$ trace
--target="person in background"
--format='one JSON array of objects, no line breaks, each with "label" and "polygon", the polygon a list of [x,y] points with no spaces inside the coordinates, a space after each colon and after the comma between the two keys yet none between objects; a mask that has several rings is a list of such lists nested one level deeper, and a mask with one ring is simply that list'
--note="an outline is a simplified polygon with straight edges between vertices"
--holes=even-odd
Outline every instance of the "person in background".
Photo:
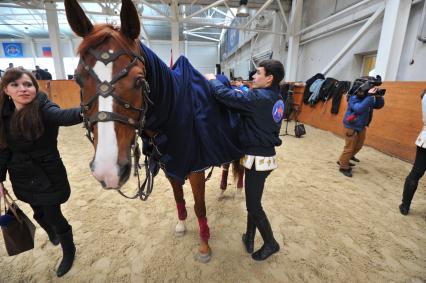
[{"label": "person in background", "polygon": [[49,73],[48,69],[44,69],[44,73],[46,81],[47,80],[52,80],[52,76],[50,72]]},{"label": "person in background", "polygon": [[361,149],[363,147],[366,136],[366,129],[372,121],[374,109],[381,109],[384,105],[384,100],[383,96],[374,95],[378,89],[374,87],[366,91],[356,91],[355,94],[350,96],[348,103],[347,110],[344,116],[343,122],[345,130],[345,145],[342,154],[337,162],[339,166],[339,171],[344,175],[348,177],[352,177],[352,170],[350,160],[360,161],[354,157]]},{"label": "person in background", "polygon": [[65,167],[62,162],[57,146],[58,130],[60,126],[71,126],[81,122],[80,107],[62,110],[55,104],[49,101],[46,95],[40,91],[37,81],[31,72],[18,68],[13,68],[6,72],[0,84],[0,191],[4,190],[3,183],[8,172],[15,196],[20,200],[29,204],[34,212],[34,218],[47,233],[50,241],[55,245],[61,244],[63,256],[56,273],[59,278],[67,273],[72,266],[76,250],[73,239],[72,228],[62,213],[60,205],[67,201],[70,195],[70,188]]},{"label": "person in background", "polygon": [[[261,203],[265,181],[273,169],[277,168],[275,146],[282,145],[279,135],[284,109],[284,103],[279,93],[279,83],[284,77],[284,68],[281,62],[274,60],[266,60],[260,63],[256,73],[253,77],[253,88],[247,94],[227,88],[212,74],[204,75],[212,88],[214,97],[224,105],[240,114],[239,139],[245,156],[241,161],[245,169],[245,186],[247,217],[247,230],[242,236],[243,243],[247,252],[252,253],[252,259],[259,261],[264,260],[273,254],[279,251],[280,247],[273,234],[271,226]],[[256,227],[263,238],[264,244],[260,249],[253,253]]]},{"label": "person in background", "polygon": [[5,70],[8,70],[14,68],[14,64],[13,63],[9,63],[9,65],[7,69]]},{"label": "person in background", "polygon": [[423,127],[416,141],[416,154],[414,163],[411,171],[406,178],[403,190],[402,202],[399,206],[400,213],[403,215],[408,215],[410,208],[411,203],[418,186],[418,183],[420,179],[424,174],[426,170],[426,95],[426,91],[425,89],[421,96],[421,100],[423,123]]},{"label": "person in background", "polygon": [[235,80],[235,89],[242,91],[243,93],[247,93],[249,90],[249,88],[245,85],[243,83],[243,79],[241,77],[237,77]]}]

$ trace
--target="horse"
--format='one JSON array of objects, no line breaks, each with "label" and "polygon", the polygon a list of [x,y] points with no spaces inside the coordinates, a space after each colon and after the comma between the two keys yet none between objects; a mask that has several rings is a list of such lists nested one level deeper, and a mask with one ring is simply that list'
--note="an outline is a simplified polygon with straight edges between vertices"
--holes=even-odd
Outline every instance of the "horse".
[{"label": "horse", "polygon": [[[71,28],[82,40],[77,51],[80,57],[80,61],[75,71],[76,82],[80,85],[82,114],[89,138],[93,144],[95,152],[90,167],[92,174],[101,184],[103,188],[119,190],[128,179],[132,168],[131,153],[137,155],[136,144],[138,136],[142,137],[144,153],[152,157],[163,170],[168,178],[172,187],[177,208],[178,220],[175,230],[176,236],[183,236],[186,230],[185,221],[187,213],[182,185],[187,177],[190,182],[195,202],[194,210],[198,219],[200,240],[196,259],[202,262],[208,262],[211,258],[211,249],[209,245],[210,231],[207,221],[205,199],[205,169],[238,159],[242,156],[238,142],[236,126],[228,111],[220,106],[211,95],[208,83],[202,75],[191,66],[186,58],[180,57],[171,70],[147,47],[139,41],[140,25],[138,13],[131,0],[122,0],[120,15],[121,28],[108,24],[92,24],[76,0],[65,0],[66,15]],[[132,164],[137,169],[139,164]]]}]

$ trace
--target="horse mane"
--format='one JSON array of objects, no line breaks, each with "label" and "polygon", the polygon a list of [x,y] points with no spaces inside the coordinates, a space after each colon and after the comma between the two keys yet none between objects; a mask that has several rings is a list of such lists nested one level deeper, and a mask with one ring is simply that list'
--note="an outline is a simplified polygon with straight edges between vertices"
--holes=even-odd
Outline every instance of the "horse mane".
[{"label": "horse mane", "polygon": [[123,49],[130,53],[131,51],[135,52],[138,48],[138,40],[132,40],[128,38],[121,33],[119,28],[114,26],[110,24],[96,24],[93,28],[89,35],[85,36],[82,42],[78,48],[77,53],[81,56],[87,52],[89,48],[92,48],[101,44],[111,38]]}]

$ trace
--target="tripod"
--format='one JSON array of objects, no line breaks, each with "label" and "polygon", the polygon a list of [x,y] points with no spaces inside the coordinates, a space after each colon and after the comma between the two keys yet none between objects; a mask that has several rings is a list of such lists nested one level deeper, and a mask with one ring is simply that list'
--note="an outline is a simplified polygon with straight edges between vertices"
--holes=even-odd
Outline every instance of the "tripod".
[{"label": "tripod", "polygon": [[284,120],[286,121],[285,132],[285,133],[279,135],[282,136],[287,136],[285,135],[295,136],[295,135],[288,133],[288,126],[289,122],[293,119],[290,117],[294,116],[294,119],[297,123],[297,117],[300,112],[300,105],[294,103],[294,99],[293,95],[294,91],[294,85],[290,83],[285,102],[285,106],[286,108],[290,107],[290,111],[286,111],[286,116]]}]

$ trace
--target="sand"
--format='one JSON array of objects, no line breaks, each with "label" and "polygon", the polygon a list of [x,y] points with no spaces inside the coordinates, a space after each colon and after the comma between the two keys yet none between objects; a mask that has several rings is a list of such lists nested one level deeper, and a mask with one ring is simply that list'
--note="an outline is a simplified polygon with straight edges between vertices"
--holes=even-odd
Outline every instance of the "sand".
[{"label": "sand", "polygon": [[[162,173],[156,178],[154,191],[147,202],[125,199],[115,192],[103,190],[90,174],[88,164],[94,153],[80,125],[61,129],[59,141],[61,154],[67,169],[72,189],[71,199],[63,206],[64,214],[73,226],[77,251],[74,267],[63,279],[56,278],[55,271],[61,256],[61,249],[50,244],[44,231],[38,228],[36,232],[36,247],[31,251],[12,257],[7,256],[2,238],[0,236],[0,282],[269,282],[426,282],[426,177],[421,182],[408,217],[401,216],[398,210],[404,179],[411,168],[410,164],[365,146],[357,156],[362,161],[354,168],[354,178],[348,178],[339,173],[336,161],[343,147],[343,140],[333,134],[307,126],[307,134],[302,140],[289,136],[283,137],[283,145],[277,149],[279,168],[273,172],[267,180],[263,203],[281,248],[280,252],[264,262],[254,262],[243,249],[241,235],[245,228],[245,208],[244,197],[234,197],[235,185],[231,177],[225,199],[217,201],[221,171],[217,167],[206,187],[206,202],[211,235],[212,260],[206,264],[195,262],[194,257],[198,247],[198,226],[193,209],[193,199],[189,184],[184,184],[188,211],[187,234],[179,238],[173,234],[177,218],[172,189]],[[132,195],[137,185],[133,177],[125,187],[125,191]],[[31,210],[27,204],[17,202],[28,214]],[[257,233],[255,248],[260,248],[262,241]]]}]

